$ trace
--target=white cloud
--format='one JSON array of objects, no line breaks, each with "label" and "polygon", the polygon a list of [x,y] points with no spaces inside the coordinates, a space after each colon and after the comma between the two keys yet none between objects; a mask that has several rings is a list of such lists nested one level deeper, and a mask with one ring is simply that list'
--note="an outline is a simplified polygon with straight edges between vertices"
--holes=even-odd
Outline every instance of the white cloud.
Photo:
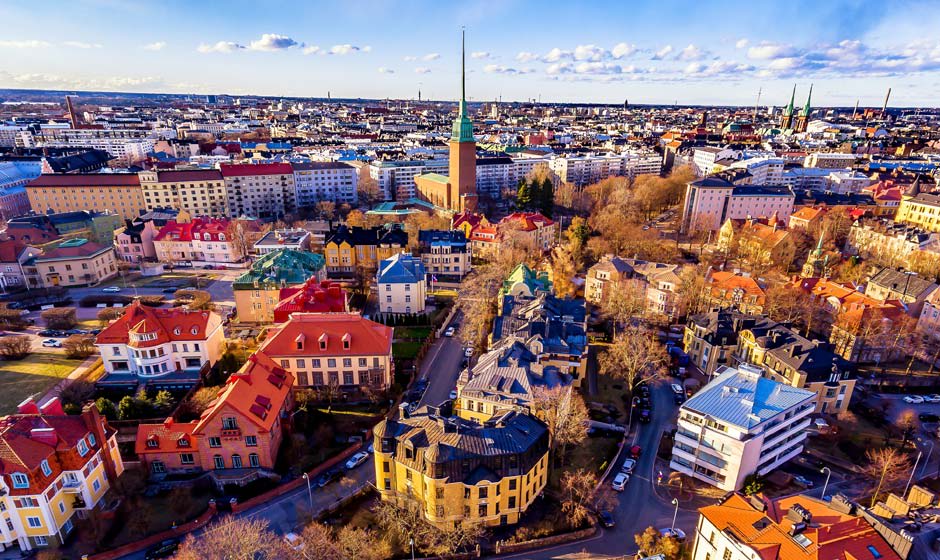
[{"label": "white cloud", "polygon": [[692,62],[684,68],[683,72],[687,75],[702,77],[709,77],[721,74],[731,74],[734,78],[733,74],[737,74],[749,72],[755,70],[755,66],[729,61],[715,60],[710,63],[696,62]]},{"label": "white cloud", "polygon": [[666,45],[654,54],[651,58],[653,60],[662,60],[674,51],[672,45]]},{"label": "white cloud", "polygon": [[546,62],[557,62],[561,60],[566,58],[570,58],[572,52],[562,50],[556,47],[550,50],[542,59]]},{"label": "white cloud", "polygon": [[271,34],[265,33],[258,39],[250,42],[248,46],[248,50],[261,51],[265,51],[269,52],[283,50],[300,45],[297,41],[287,36],[276,34]]},{"label": "white cloud", "polygon": [[485,73],[513,75],[531,73],[531,69],[525,69],[503,66],[505,65],[494,64],[490,64],[485,66],[483,70]]},{"label": "white cloud", "polygon": [[362,47],[362,52],[368,53],[372,51],[372,47],[369,45],[367,45]]},{"label": "white cloud", "polygon": [[779,43],[765,42],[761,42],[760,44],[750,47],[747,52],[748,58],[756,60],[771,60],[779,58],[796,56],[797,50],[791,45]]},{"label": "white cloud", "polygon": [[570,73],[572,70],[571,64],[568,62],[558,62],[550,65],[546,68],[546,73],[550,75],[556,75]]},{"label": "white cloud", "polygon": [[74,48],[85,49],[102,48],[102,45],[97,43],[89,43],[77,41],[67,41],[63,42],[63,46]]},{"label": "white cloud", "polygon": [[471,58],[476,59],[487,59],[491,58],[491,53],[484,51],[477,51],[471,53]]},{"label": "white cloud", "polygon": [[384,67],[378,67],[377,71],[382,74],[393,74],[396,72],[392,69],[391,69]]},{"label": "white cloud", "polygon": [[307,45],[302,48],[302,53],[305,55],[318,54],[324,54],[320,47],[315,45]]},{"label": "white cloud", "polygon": [[2,40],[0,43],[0,48],[32,49],[33,48],[44,48],[52,46],[50,42],[37,40],[26,40],[18,41]]},{"label": "white cloud", "polygon": [[[335,45],[330,49],[329,53],[335,55],[339,55],[341,56],[355,53],[364,51],[364,47],[361,47],[349,44],[343,44],[339,45]],[[368,47],[370,51],[372,47]]]},{"label": "white cloud", "polygon": [[612,56],[618,59],[630,56],[635,53],[637,49],[636,45],[621,42],[614,46],[611,52]]},{"label": "white cloud", "polygon": [[82,78],[45,73],[28,73],[16,75],[0,71],[0,80],[7,81],[19,87],[52,87],[74,89],[118,90],[139,89],[143,86],[151,87],[163,85],[162,78],[150,76],[113,76],[106,79]]},{"label": "white cloud", "polygon": [[409,62],[416,61],[418,57],[410,55],[407,55],[403,57],[403,59],[405,62]]},{"label": "white cloud", "polygon": [[746,38],[741,38],[735,43],[735,47],[738,49],[742,49],[747,47],[749,44],[749,40]]},{"label": "white cloud", "polygon": [[416,67],[413,71],[417,74],[427,74],[431,72],[430,68],[424,67]]},{"label": "white cloud", "polygon": [[435,52],[436,53],[429,53],[423,56],[421,60],[428,61],[433,61],[439,59],[441,55],[440,54]]},{"label": "white cloud", "polygon": [[150,51],[159,51],[164,49],[167,45],[167,43],[163,41],[157,41],[144,46],[143,49]]},{"label": "white cloud", "polygon": [[533,61],[539,58],[537,54],[530,52],[524,51],[519,53],[515,56],[516,60],[524,63]]},{"label": "white cloud", "polygon": [[607,50],[592,44],[587,45],[578,45],[574,50],[573,56],[576,60],[599,61],[607,57],[609,54]]},{"label": "white cloud", "polygon": [[705,58],[706,54],[703,50],[693,44],[689,44],[678,53],[676,57],[677,60],[694,61]]},{"label": "white cloud", "polygon": [[230,53],[245,49],[245,47],[235,42],[227,41],[220,41],[214,44],[200,44],[197,49],[199,53]]}]

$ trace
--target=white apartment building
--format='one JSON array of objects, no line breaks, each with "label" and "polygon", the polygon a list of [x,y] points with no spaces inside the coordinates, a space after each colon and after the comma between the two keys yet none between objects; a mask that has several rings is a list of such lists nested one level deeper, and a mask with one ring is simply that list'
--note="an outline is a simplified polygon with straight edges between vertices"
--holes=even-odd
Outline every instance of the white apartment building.
[{"label": "white apartment building", "polygon": [[426,298],[426,277],[424,265],[419,257],[404,253],[399,253],[390,258],[381,261],[377,273],[377,292],[380,312],[396,314],[424,313]]},{"label": "white apartment building", "polygon": [[260,164],[221,164],[220,168],[224,181],[226,192],[226,208],[229,217],[281,218],[287,213],[293,212],[296,207],[296,197],[293,168],[287,163],[264,163]]},{"label": "white apartment building", "polygon": [[716,162],[724,159],[733,158],[735,153],[733,150],[725,148],[709,147],[694,148],[692,160],[692,165],[698,175],[703,177],[713,173]]},{"label": "white apartment building", "polygon": [[875,181],[859,171],[849,170],[838,170],[830,172],[828,179],[828,190],[838,194],[855,194],[872,185]]},{"label": "white apartment building", "polygon": [[803,163],[804,167],[811,168],[841,169],[850,168],[855,163],[856,157],[854,154],[846,153],[828,153],[816,152],[806,156]]},{"label": "white apartment building", "polygon": [[292,164],[297,205],[298,208],[310,208],[322,201],[329,201],[338,204],[356,204],[358,200],[358,176],[355,167],[343,162],[310,162]]},{"label": "white apartment building", "polygon": [[786,222],[793,211],[795,196],[788,186],[764,186],[748,185],[736,186],[721,177],[713,176],[689,183],[687,187],[683,209],[681,228],[682,233],[690,232],[717,231],[727,219],[742,219],[764,217],[769,217],[776,213],[778,217]]},{"label": "white apartment building", "polygon": [[431,159],[424,160],[373,161],[369,166],[368,170],[371,178],[377,181],[380,190],[386,201],[395,200],[405,200],[416,196],[414,177],[426,173],[437,173],[447,175],[449,171],[449,159]]},{"label": "white apartment building", "polygon": [[154,152],[155,139],[88,138],[78,137],[62,141],[45,142],[42,146],[55,147],[83,147],[105,151],[115,159],[119,165],[130,166],[144,160],[150,152]]},{"label": "white apartment building", "polygon": [[745,477],[755,473],[764,476],[801,452],[815,407],[816,393],[784,384],[765,378],[760,367],[742,363],[737,369],[724,366],[718,368],[712,381],[681,405],[670,468],[727,491],[741,489]]},{"label": "white apartment building", "polygon": [[477,158],[476,163],[476,186],[477,194],[499,200],[502,189],[514,187],[518,180],[513,181],[515,174],[514,169],[515,165],[513,160],[507,156]]},{"label": "white apartment building", "polygon": [[758,157],[737,161],[731,164],[730,168],[741,169],[747,170],[751,175],[750,183],[756,185],[781,185],[784,171],[784,160],[780,158]]},{"label": "white apartment building", "polygon": [[633,177],[643,174],[659,174],[661,170],[662,157],[653,153],[629,153],[559,157],[552,158],[549,163],[551,170],[562,182],[569,183],[579,186],[585,186],[595,183],[612,176],[622,176]]},{"label": "white apartment building", "polygon": [[30,148],[35,147],[35,140],[31,131],[26,126],[4,125],[0,125],[0,147],[9,147]]}]

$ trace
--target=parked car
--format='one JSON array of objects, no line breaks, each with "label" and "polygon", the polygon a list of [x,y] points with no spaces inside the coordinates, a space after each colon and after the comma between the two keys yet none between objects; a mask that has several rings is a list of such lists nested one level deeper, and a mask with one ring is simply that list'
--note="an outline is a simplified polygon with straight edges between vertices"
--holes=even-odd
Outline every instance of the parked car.
[{"label": "parked car", "polygon": [[317,477],[312,484],[320,488],[324,487],[331,482],[338,479],[342,477],[342,472],[336,469],[332,469]]},{"label": "parked car", "polygon": [[659,530],[662,537],[671,537],[680,542],[686,541],[686,534],[681,529],[675,528],[663,528]]},{"label": "parked car", "polygon": [[300,535],[293,532],[289,532],[284,535],[284,540],[288,547],[292,550],[299,553],[304,549],[305,545]]},{"label": "parked car", "polygon": [[624,473],[618,473],[613,480],[611,484],[614,490],[620,492],[624,491],[625,487],[628,482],[630,477]]},{"label": "parked car", "polygon": [[453,390],[449,392],[448,398],[451,400],[456,400],[458,395],[456,390]]},{"label": "parked car", "polygon": [[353,469],[364,463],[368,458],[369,456],[367,452],[361,451],[353,455],[345,464],[345,468],[349,470]]},{"label": "parked car", "polygon": [[684,391],[681,385],[674,383],[670,385],[670,387],[674,394],[676,394],[680,395],[684,394]]},{"label": "parked car", "polygon": [[608,511],[602,511],[599,515],[599,519],[602,526],[606,528],[611,528],[615,526],[615,520],[612,513]]},{"label": "parked car", "polygon": [[447,337],[451,337],[455,334],[455,330],[453,326],[447,328],[444,332],[444,336]]},{"label": "parked car", "polygon": [[149,548],[145,554],[145,560],[153,560],[170,557],[176,552],[179,547],[179,539],[167,539]]},{"label": "parked car", "polygon": [[49,339],[43,340],[41,344],[44,347],[56,348],[61,347],[61,343],[59,340],[53,339]]},{"label": "parked car", "polygon": [[677,393],[673,395],[673,396],[675,404],[680,405],[684,403],[686,399],[685,395],[680,393]]},{"label": "parked car", "polygon": [[45,329],[38,332],[38,335],[42,337],[50,337],[61,336],[61,332],[53,329]]},{"label": "parked car", "polygon": [[639,421],[643,423],[647,423],[651,422],[651,410],[647,409],[641,409],[639,416]]},{"label": "parked car", "polygon": [[472,357],[475,350],[471,347],[466,347],[464,351],[464,356],[468,358]]},{"label": "parked car", "polygon": [[111,287],[106,287],[102,289],[102,292],[109,293],[117,293],[121,291],[121,288],[117,286],[109,286]]},{"label": "parked car", "polygon": [[940,422],[940,415],[933,413],[921,413],[918,417],[921,422],[929,422],[931,423],[936,422]]},{"label": "parked car", "polygon": [[939,403],[940,403],[940,394],[932,394],[923,397],[925,402],[934,404]]},{"label": "parked car", "polygon": [[631,447],[630,452],[632,458],[635,459],[639,459],[640,456],[642,452],[642,448],[638,445],[635,445]]},{"label": "parked car", "polygon": [[626,458],[621,467],[620,471],[627,474],[632,474],[636,464],[636,460],[631,458]]},{"label": "parked car", "polygon": [[914,395],[909,395],[902,398],[906,403],[913,404],[921,404],[925,402],[925,398],[920,396]]},{"label": "parked car", "polygon": [[815,485],[813,481],[803,476],[799,475],[795,475],[793,478],[793,482],[799,486],[806,488],[811,488]]},{"label": "parked car", "polygon": [[176,291],[178,291],[178,288],[164,288],[162,291],[162,293],[167,294],[175,294]]},{"label": "parked car", "polygon": [[86,334],[87,333],[83,330],[79,329],[71,329],[64,331],[64,334],[69,336],[74,335]]}]

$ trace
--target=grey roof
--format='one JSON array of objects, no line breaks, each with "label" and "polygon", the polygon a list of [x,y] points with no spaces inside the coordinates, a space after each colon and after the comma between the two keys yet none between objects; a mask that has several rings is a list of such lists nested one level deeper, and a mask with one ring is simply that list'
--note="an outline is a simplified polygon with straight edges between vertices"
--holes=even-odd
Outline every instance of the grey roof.
[{"label": "grey roof", "polygon": [[403,253],[399,253],[388,259],[382,260],[379,267],[378,278],[378,283],[411,284],[422,282],[425,280],[425,269],[423,263],[417,258],[412,255]]},{"label": "grey roof", "polygon": [[784,412],[816,397],[816,393],[787,385],[762,377],[762,370],[754,366],[743,365],[738,369],[722,366],[717,370],[715,378],[683,404],[682,408],[704,415],[724,423],[746,430],[750,430],[762,423]]},{"label": "grey roof", "polygon": [[460,382],[464,384],[460,394],[501,404],[505,406],[527,406],[531,401],[535,387],[553,388],[571,383],[571,376],[562,373],[555,367],[537,363],[537,358],[519,338],[508,338],[501,341],[479,359],[477,363],[460,373]]},{"label": "grey roof", "polygon": [[868,282],[869,283],[897,293],[903,298],[908,297],[916,299],[921,299],[926,297],[937,288],[937,284],[914,273],[910,273],[892,268],[885,267],[880,270],[871,276]]}]

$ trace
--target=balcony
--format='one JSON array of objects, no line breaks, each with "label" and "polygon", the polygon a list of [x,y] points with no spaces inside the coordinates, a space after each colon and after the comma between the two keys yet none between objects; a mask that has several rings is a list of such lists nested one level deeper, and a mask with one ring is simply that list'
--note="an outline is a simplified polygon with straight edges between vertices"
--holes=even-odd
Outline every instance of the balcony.
[{"label": "balcony", "polygon": [[80,494],[82,491],[82,484],[81,480],[75,479],[63,479],[63,491],[67,493],[76,493]]},{"label": "balcony", "polygon": [[73,509],[77,510],[80,509],[86,509],[87,505],[82,496],[77,496],[72,504]]},{"label": "balcony", "polygon": [[241,432],[240,428],[229,428],[221,430],[221,437],[226,438],[241,438]]}]

